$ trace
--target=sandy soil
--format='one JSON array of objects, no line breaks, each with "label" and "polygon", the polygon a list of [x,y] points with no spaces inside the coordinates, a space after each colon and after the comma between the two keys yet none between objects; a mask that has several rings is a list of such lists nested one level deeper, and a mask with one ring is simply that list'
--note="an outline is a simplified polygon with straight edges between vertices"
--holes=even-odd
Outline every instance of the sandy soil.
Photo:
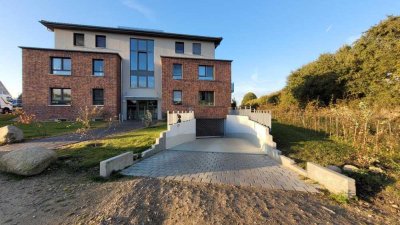
[{"label": "sandy soil", "polygon": [[157,224],[304,224],[379,224],[388,223],[388,218],[379,217],[367,210],[346,206],[340,206],[328,200],[323,195],[283,191],[270,191],[251,188],[245,188],[226,185],[213,185],[209,184],[177,182],[146,178],[123,178],[106,182],[95,181],[87,174],[94,174],[98,171],[80,172],[68,172],[55,167],[39,176],[22,179],[11,175],[0,174],[0,224]]}]

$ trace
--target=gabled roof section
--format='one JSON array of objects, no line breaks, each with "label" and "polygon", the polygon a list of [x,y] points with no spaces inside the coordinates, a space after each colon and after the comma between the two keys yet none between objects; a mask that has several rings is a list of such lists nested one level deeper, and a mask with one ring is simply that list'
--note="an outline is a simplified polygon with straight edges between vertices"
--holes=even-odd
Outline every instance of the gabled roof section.
[{"label": "gabled roof section", "polygon": [[214,37],[194,35],[184,34],[171,33],[159,31],[148,30],[144,30],[132,28],[118,27],[119,28],[111,27],[107,27],[87,25],[76,24],[66,23],[52,22],[44,20],[38,21],[53,32],[55,28],[56,29],[79,30],[83,30],[97,32],[115,33],[119,34],[136,35],[154,37],[158,37],[178,39],[191,40],[203,41],[210,42],[214,42],[216,48],[220,43],[224,39],[221,37]]}]

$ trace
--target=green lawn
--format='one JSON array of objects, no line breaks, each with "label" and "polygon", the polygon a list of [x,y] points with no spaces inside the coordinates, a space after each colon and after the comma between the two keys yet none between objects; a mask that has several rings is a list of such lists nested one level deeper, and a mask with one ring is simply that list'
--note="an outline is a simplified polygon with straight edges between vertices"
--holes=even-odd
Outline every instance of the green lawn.
[{"label": "green lawn", "polygon": [[104,160],[128,151],[135,153],[139,153],[151,147],[162,131],[166,130],[167,126],[163,124],[156,126],[123,133],[110,136],[100,140],[83,142],[71,145],[63,149],[57,151],[61,159],[65,159],[65,161],[70,161],[69,165],[76,169],[84,169],[98,166],[100,161]]},{"label": "green lawn", "polygon": [[[0,127],[8,125],[13,125],[21,129],[24,133],[25,139],[30,139],[41,138],[45,137],[54,136],[75,132],[78,128],[82,128],[80,124],[75,122],[34,122],[31,124],[21,124],[12,120],[18,116],[11,114],[0,114]],[[105,127],[106,123],[98,121],[92,124],[93,128]]]}]

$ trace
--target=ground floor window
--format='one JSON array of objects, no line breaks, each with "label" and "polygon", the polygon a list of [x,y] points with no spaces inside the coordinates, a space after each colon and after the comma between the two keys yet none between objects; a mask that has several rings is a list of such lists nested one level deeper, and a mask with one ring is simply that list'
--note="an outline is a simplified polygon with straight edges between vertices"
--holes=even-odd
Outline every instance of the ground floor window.
[{"label": "ground floor window", "polygon": [[52,88],[50,89],[51,95],[51,105],[71,105],[71,89],[63,88]]},{"label": "ground floor window", "polygon": [[182,105],[182,91],[180,90],[174,90],[173,93],[173,104],[176,105]]},{"label": "ground floor window", "polygon": [[92,92],[93,100],[93,105],[104,105],[104,89],[93,89],[93,94]]},{"label": "ground floor window", "polygon": [[214,92],[212,91],[200,91],[199,94],[199,105],[212,106],[214,105]]}]

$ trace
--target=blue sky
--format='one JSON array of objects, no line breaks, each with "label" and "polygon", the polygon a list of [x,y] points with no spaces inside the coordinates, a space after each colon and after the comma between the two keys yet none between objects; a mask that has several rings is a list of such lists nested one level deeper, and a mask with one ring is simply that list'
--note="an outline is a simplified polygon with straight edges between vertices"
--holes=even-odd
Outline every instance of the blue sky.
[{"label": "blue sky", "polygon": [[232,67],[232,77],[235,84],[234,98],[240,100],[245,92],[252,91],[259,95],[266,94],[280,89],[285,85],[286,79],[290,72],[318,57],[320,53],[333,52],[340,47],[355,40],[371,26],[376,24],[388,15],[400,15],[400,0],[302,0],[228,1],[206,0],[202,1],[142,0],[98,0],[94,1],[74,0],[65,1],[51,0],[0,0],[0,79],[14,96],[22,92],[21,50],[16,46],[53,47],[53,34],[37,22],[42,19],[53,21],[105,26],[123,26],[159,29],[170,32],[217,36],[225,38],[215,52],[217,58],[234,60]]}]

